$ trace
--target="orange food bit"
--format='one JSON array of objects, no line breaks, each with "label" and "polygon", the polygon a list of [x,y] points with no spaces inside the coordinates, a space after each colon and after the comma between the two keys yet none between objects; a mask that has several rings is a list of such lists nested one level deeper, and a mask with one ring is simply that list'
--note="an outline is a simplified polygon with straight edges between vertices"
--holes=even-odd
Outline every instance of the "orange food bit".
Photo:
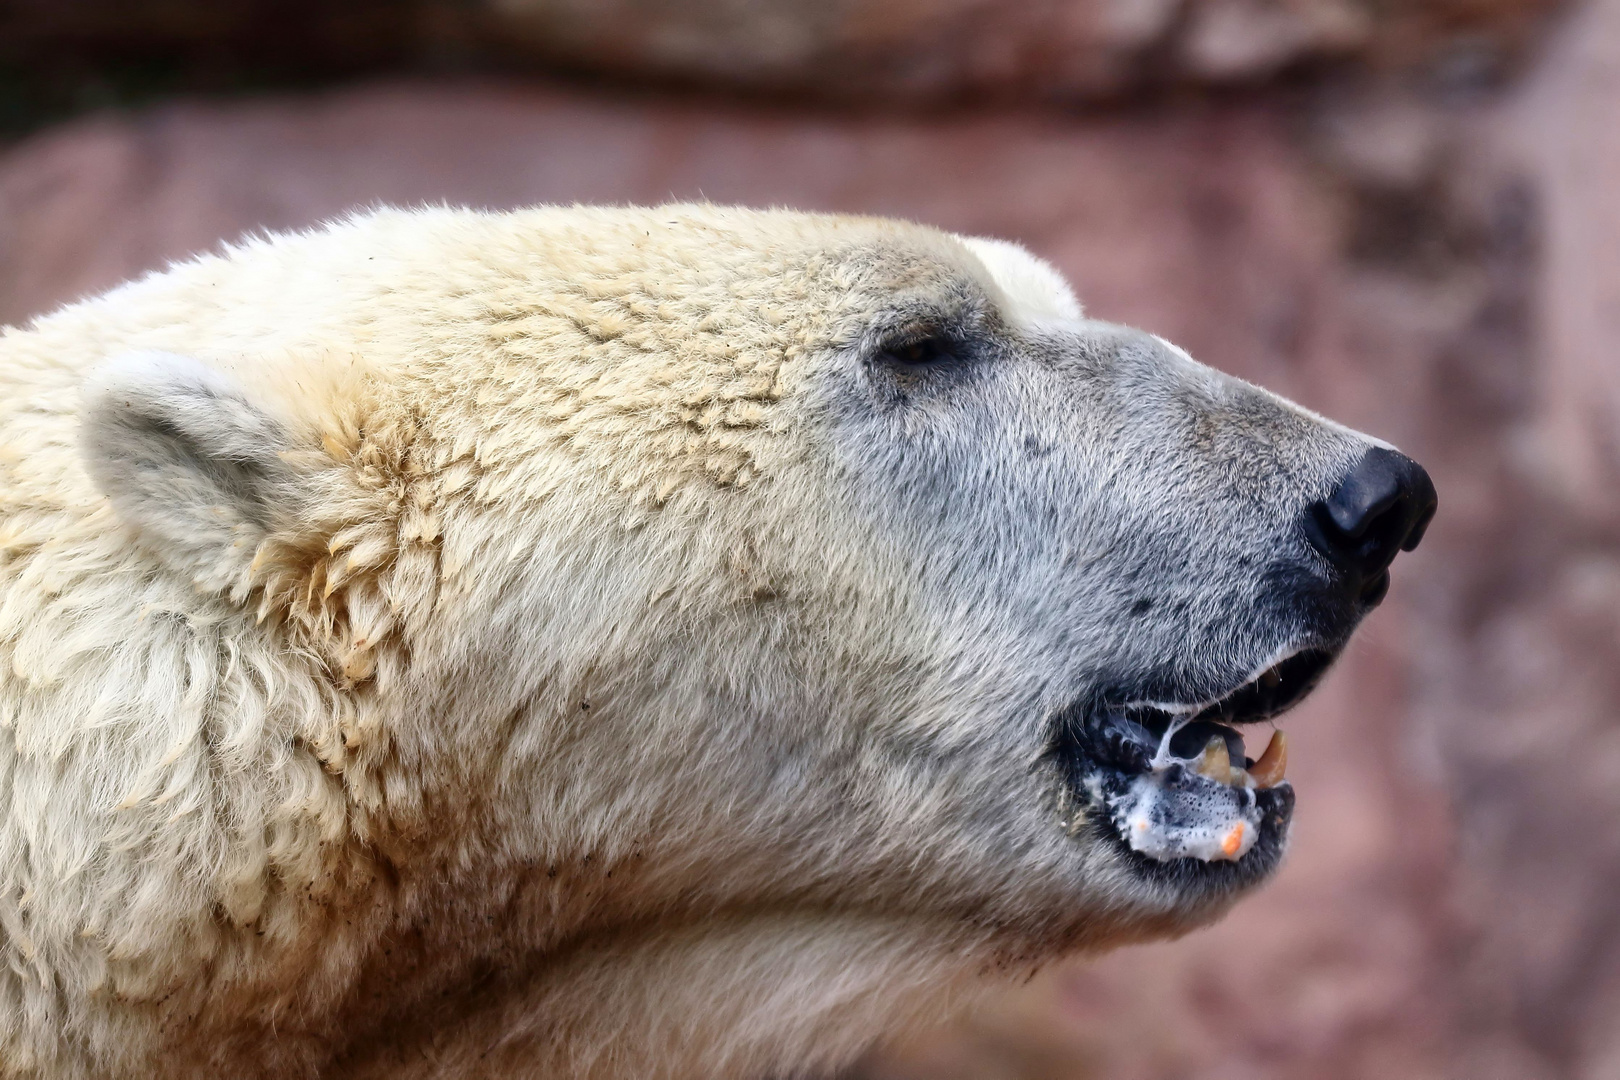
[{"label": "orange food bit", "polygon": [[1240,821],[1227,835],[1222,842],[1221,847],[1222,852],[1228,856],[1234,856],[1240,848],[1245,834],[1246,823]]}]

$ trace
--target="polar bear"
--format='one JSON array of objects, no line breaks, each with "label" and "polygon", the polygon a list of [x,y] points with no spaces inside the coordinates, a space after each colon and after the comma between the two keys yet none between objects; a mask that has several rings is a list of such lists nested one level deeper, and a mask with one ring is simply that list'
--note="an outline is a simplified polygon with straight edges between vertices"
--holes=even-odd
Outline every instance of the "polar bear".
[{"label": "polar bear", "polygon": [[0,1072],[15,1077],[754,1077],[827,1074],[880,1038],[930,1023],[1051,959],[1205,925],[1277,866],[1293,802],[1278,742],[1246,749],[1238,725],[1275,716],[1306,693],[1386,587],[1394,552],[1417,542],[1435,501],[1423,470],[1387,446],[1199,364],[1158,337],[1087,318],[1056,271],[1014,245],[877,219],[683,205],[648,209],[378,210],[311,232],[256,238],[66,308],[0,338],[0,777]]}]

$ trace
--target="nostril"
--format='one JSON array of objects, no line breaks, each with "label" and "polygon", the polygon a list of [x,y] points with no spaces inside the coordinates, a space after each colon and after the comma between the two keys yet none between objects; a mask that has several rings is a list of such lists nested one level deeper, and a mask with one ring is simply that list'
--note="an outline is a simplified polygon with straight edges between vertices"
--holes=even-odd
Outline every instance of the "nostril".
[{"label": "nostril", "polygon": [[1405,455],[1383,447],[1369,449],[1327,498],[1312,506],[1306,518],[1306,532],[1315,546],[1348,576],[1364,603],[1376,604],[1387,588],[1376,583],[1399,551],[1415,549],[1434,514],[1437,502],[1434,486],[1425,470]]}]

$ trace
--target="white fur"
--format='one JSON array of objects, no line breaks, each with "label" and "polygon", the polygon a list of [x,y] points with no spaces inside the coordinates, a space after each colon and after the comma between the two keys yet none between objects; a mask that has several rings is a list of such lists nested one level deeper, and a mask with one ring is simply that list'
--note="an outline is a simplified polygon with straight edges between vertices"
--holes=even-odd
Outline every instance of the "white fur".
[{"label": "white fur", "polygon": [[[1108,665],[1156,661],[1182,645],[1182,623],[1122,619],[1135,559],[1207,621],[1242,612],[1253,585],[1236,554],[1276,550],[1295,501],[1311,498],[1357,446],[1227,379],[1201,428],[1172,421],[1185,375],[1143,336],[1088,323],[1054,270],[1016,248],[893,222],[687,206],[645,210],[383,211],[309,233],[249,240],[0,336],[0,1074],[19,1077],[386,1076],[742,1077],[836,1069],[880,1036],[934,1020],[1056,954],[1178,932],[1219,915],[1236,892],[1197,893],[1139,878],[1118,853],[1073,831],[1080,817],[1046,760],[1051,715]],[[973,369],[988,388],[882,367],[882,334],[935,322],[997,337],[998,367]],[[1202,461],[1236,443],[1182,439],[1274,416],[1277,459],[1244,464],[1286,479],[1231,504]],[[1278,646],[1251,617],[1187,665],[1244,670]]]},{"label": "white fur", "polygon": [[1035,256],[1022,246],[1011,242],[992,238],[962,237],[962,242],[979,258],[1005,297],[1006,314],[1019,325],[1031,326],[1046,322],[1077,321],[1083,317],[1082,307],[1067,282],[1051,264]]}]

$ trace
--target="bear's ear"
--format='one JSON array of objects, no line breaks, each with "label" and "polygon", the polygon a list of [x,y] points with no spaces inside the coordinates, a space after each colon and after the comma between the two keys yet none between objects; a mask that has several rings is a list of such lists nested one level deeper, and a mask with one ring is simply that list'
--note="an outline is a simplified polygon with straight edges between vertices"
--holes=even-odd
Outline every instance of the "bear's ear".
[{"label": "bear's ear", "polygon": [[1034,255],[1019,244],[991,238],[958,236],[959,240],[978,258],[1002,292],[1006,307],[1003,313],[1015,324],[1030,324],[1048,321],[1074,321],[1083,317],[1082,308],[1069,284],[1055,267]]},{"label": "bear's ear", "polygon": [[90,477],[126,523],[137,529],[204,588],[225,589],[240,585],[260,540],[292,511],[294,478],[282,455],[290,446],[285,428],[252,401],[239,383],[191,358],[160,352],[140,352],[122,355],[95,370],[87,383],[81,417],[81,449]]}]

